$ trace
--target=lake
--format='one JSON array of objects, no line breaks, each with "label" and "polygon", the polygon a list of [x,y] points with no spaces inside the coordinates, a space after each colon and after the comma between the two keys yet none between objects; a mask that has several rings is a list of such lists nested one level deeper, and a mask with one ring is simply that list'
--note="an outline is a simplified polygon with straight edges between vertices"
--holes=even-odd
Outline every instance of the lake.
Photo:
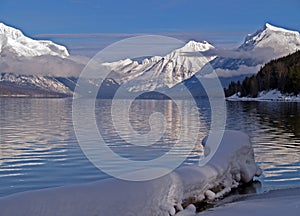
[{"label": "lake", "polygon": [[[72,114],[72,99],[49,99],[1,98],[0,133],[0,197],[18,192],[36,189],[53,187],[65,185],[90,182],[110,177],[98,169],[86,158],[77,141],[73,127]],[[227,110],[227,121],[226,128],[244,131],[249,135],[253,144],[256,160],[264,171],[262,176],[258,179],[261,183],[258,190],[262,191],[281,188],[300,187],[300,103],[260,102],[226,102]],[[178,133],[182,121],[192,122],[197,120],[189,115],[181,117],[177,107],[171,100],[138,100],[134,102],[129,115],[132,128],[143,134],[150,132],[149,117],[153,111],[164,113],[166,121],[166,129],[162,139],[146,150],[141,146],[133,146],[127,143],[116,133],[110,118],[110,100],[96,100],[96,112],[98,129],[111,149],[123,157],[138,160],[152,159],[161,156],[170,150],[178,138]],[[210,109],[209,102],[204,99],[197,102],[200,120],[199,129],[199,140],[192,144],[194,149],[183,164],[196,164],[202,155],[201,139],[206,135],[210,124]],[[189,143],[182,143],[177,151],[173,153],[175,158],[187,153]],[[191,102],[182,100],[179,106],[186,113],[190,112]],[[130,136],[128,127],[120,125],[124,135]],[[83,110],[82,115],[86,115]]]}]

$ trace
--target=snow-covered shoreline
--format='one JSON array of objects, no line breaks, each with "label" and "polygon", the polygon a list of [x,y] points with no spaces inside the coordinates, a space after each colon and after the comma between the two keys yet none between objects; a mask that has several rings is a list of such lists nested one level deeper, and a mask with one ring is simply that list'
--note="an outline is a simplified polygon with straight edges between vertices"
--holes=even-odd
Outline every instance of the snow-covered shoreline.
[{"label": "snow-covered shoreline", "polygon": [[272,91],[268,91],[260,92],[258,96],[259,97],[254,98],[250,97],[240,97],[238,93],[226,98],[226,100],[231,101],[262,101],[281,102],[300,102],[300,95],[292,95],[284,94],[277,90],[270,90]]},{"label": "snow-covered shoreline", "polygon": [[[101,180],[93,183],[32,191],[11,195],[6,197],[0,198],[0,207],[2,215],[41,215],[45,216],[49,215],[70,215],[74,216],[79,215],[103,215],[107,216],[114,215],[137,215],[150,216],[154,215],[158,216],[163,215],[196,215],[196,208],[192,205],[202,202],[222,197],[229,192],[240,185],[251,181],[255,175],[260,175],[261,171],[255,162],[253,150],[248,136],[242,132],[234,131],[225,131],[223,139],[217,151],[209,162],[204,166],[192,166],[182,167],[161,178],[149,181],[139,182],[132,182],[113,179]],[[205,151],[209,153],[209,146],[205,146]]]}]

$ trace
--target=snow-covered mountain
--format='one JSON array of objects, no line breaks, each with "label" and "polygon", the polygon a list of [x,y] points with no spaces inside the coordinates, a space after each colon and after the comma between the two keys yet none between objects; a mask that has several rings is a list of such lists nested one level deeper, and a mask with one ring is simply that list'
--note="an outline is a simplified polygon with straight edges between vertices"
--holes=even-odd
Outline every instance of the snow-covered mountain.
[{"label": "snow-covered mountain", "polygon": [[202,42],[190,41],[182,47],[171,52],[165,56],[156,56],[145,58],[140,62],[136,60],[127,59],[105,64],[104,65],[109,67],[113,72],[113,78],[119,83],[125,85],[128,90],[134,92],[148,90],[154,91],[153,90],[165,88],[170,88],[179,83],[191,77],[205,65],[210,61],[216,57],[214,56],[204,56],[200,54],[202,52],[214,49],[214,46],[205,41]]},{"label": "snow-covered mountain", "polygon": [[63,46],[55,44],[51,41],[41,40],[35,40],[26,36],[19,30],[1,23],[0,24],[0,94],[8,96],[13,95],[17,95],[39,97],[44,95],[48,97],[67,96],[72,94],[72,91],[65,85],[54,77],[53,74],[71,74],[70,71],[77,67],[80,68],[79,64],[69,58],[68,50]]},{"label": "snow-covered mountain", "polygon": [[58,56],[63,58],[69,56],[69,54],[66,47],[56,44],[51,41],[45,40],[34,40],[26,36],[19,30],[1,23],[0,24],[0,56],[9,55],[15,55],[19,57],[29,57],[47,55]]},{"label": "snow-covered mountain", "polygon": [[[121,85],[127,88],[129,92],[164,90],[170,90],[173,92],[178,93],[182,87],[180,83],[196,92],[200,92],[199,88],[195,85],[199,85],[193,77],[205,64],[210,63],[216,70],[220,77],[225,79],[224,86],[234,78],[243,79],[245,75],[256,73],[260,66],[272,59],[286,55],[300,49],[300,33],[273,26],[267,23],[261,30],[247,36],[244,43],[239,47],[233,50],[220,50],[209,43],[205,41],[200,42],[190,41],[180,48],[172,51],[168,54],[164,56],[150,56],[133,59],[124,59],[114,62],[108,62],[103,64],[111,70],[111,72],[105,84],[105,92],[112,96],[114,91]],[[36,89],[44,91],[66,94],[70,94],[70,90],[75,88],[77,78],[80,72],[84,67],[88,59],[75,59],[78,57],[70,56],[67,50],[64,46],[58,45],[50,41],[34,40],[26,36],[19,30],[0,23],[0,71],[1,75],[0,84],[3,84],[16,87],[28,88],[32,90]],[[87,80],[87,86],[93,85],[91,80]],[[95,87],[98,87],[96,82]]]},{"label": "snow-covered mountain", "polygon": [[120,84],[124,85],[129,91],[134,92],[148,90],[165,89],[169,89],[182,82],[189,86],[188,80],[208,62],[215,68],[225,87],[230,82],[230,78],[234,79],[241,79],[250,74],[257,73],[261,66],[272,59],[280,57],[294,52],[300,48],[300,37],[299,32],[287,30],[282,28],[276,27],[266,23],[262,29],[252,34],[247,35],[244,43],[239,47],[233,50],[221,50],[204,41],[202,42],[190,41],[184,46],[171,52],[165,56],[155,56],[145,58],[139,61],[134,59],[124,59],[116,62],[106,63],[105,65],[110,67],[112,71],[112,78]]},{"label": "snow-covered mountain", "polygon": [[270,47],[274,50],[274,54],[277,55],[281,55],[279,56],[286,55],[292,53],[300,49],[300,36],[299,32],[295,31],[287,30],[286,29],[274,26],[268,23],[267,22],[262,30],[258,30],[257,32],[253,34],[249,34],[246,38],[244,43],[238,48],[241,50],[250,51],[259,48],[263,48]]},{"label": "snow-covered mountain", "polygon": [[211,63],[215,69],[217,69],[219,76],[224,77],[228,77],[252,74],[258,72],[259,68],[272,59],[281,57],[295,52],[300,49],[300,36],[299,32],[295,31],[288,30],[274,26],[268,23],[266,23],[263,28],[259,30],[252,34],[247,35],[244,42],[240,47],[235,50],[228,51],[222,52],[217,53],[218,57],[213,61]]}]

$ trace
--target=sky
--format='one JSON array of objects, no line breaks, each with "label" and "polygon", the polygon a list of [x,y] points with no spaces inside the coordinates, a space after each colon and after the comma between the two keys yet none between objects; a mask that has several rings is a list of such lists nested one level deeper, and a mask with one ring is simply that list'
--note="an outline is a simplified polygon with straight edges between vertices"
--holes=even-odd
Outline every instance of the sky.
[{"label": "sky", "polygon": [[[194,39],[199,40],[205,39],[210,40],[214,43],[234,46],[241,43],[247,33],[252,33],[263,26],[266,22],[289,29],[300,31],[300,0],[253,0],[249,1],[237,0],[158,0],[61,0],[0,0],[0,21],[20,29],[28,36],[46,39],[51,39],[71,46],[77,43],[70,35],[81,34],[87,35],[96,33],[101,34],[110,34],[105,38],[108,42],[101,42],[105,44],[123,37],[138,34],[161,34],[173,36],[185,40]],[[106,38],[110,35],[110,39]]]}]

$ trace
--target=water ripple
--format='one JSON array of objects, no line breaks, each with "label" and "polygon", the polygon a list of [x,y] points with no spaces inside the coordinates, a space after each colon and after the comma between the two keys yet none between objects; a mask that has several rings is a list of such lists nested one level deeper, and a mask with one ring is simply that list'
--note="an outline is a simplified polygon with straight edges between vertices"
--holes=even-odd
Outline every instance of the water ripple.
[{"label": "water ripple", "polygon": [[[67,99],[7,99],[0,99],[1,108],[0,126],[0,196],[27,190],[52,187],[69,184],[89,182],[108,177],[92,165],[83,154],[77,142],[73,129],[71,111],[71,100]],[[250,135],[254,148],[256,160],[264,170],[263,176],[259,179],[265,189],[295,186],[300,186],[300,103],[259,103],[227,102],[228,113],[227,128],[245,131]],[[125,157],[135,160],[140,160],[146,156],[150,159],[158,157],[168,151],[178,139],[178,131],[180,131],[180,120],[178,110],[168,101],[145,101],[139,100],[132,109],[131,120],[132,127],[142,133],[149,131],[148,117],[154,109],[165,114],[167,121],[167,130],[162,139],[150,148],[143,149],[124,142],[113,129],[111,122],[105,117],[110,115],[109,106],[109,101],[96,102],[97,108],[96,113],[98,117],[98,126],[101,132],[106,138],[109,146],[115,151]],[[196,164],[203,153],[201,141],[208,131],[210,120],[210,110],[208,101],[198,102],[201,121],[198,140],[193,151],[187,159],[184,164]],[[189,143],[181,143],[181,148],[174,153],[174,157],[186,153]],[[118,164],[114,161],[109,161],[114,169]],[[188,110],[188,102],[182,102]],[[184,121],[192,121],[195,119],[191,118]],[[122,128],[126,131],[126,127]]]}]

